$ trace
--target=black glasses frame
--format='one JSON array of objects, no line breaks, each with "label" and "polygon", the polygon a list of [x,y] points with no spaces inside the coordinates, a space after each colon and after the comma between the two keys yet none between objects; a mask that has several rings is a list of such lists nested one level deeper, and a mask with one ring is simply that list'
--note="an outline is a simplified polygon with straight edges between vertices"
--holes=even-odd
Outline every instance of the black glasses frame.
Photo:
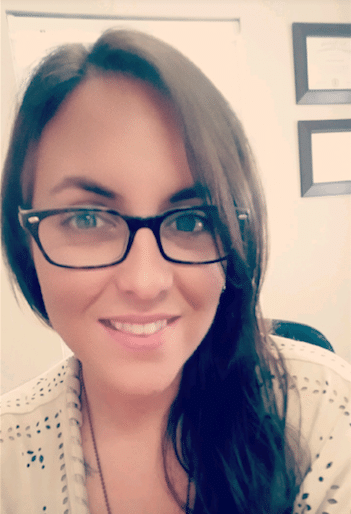
[{"label": "black glasses frame", "polygon": [[[164,251],[161,242],[160,229],[163,222],[166,218],[178,212],[199,211],[206,213],[211,213],[215,220],[214,226],[221,226],[221,222],[218,213],[217,207],[212,205],[206,205],[204,206],[196,206],[188,208],[181,208],[168,211],[164,214],[152,217],[137,217],[123,216],[118,212],[107,207],[93,207],[87,206],[40,210],[31,209],[27,210],[19,207],[18,212],[18,217],[21,227],[31,235],[35,241],[46,260],[53,265],[64,268],[75,269],[92,269],[108,267],[116,265],[125,260],[132,246],[137,231],[142,228],[149,228],[154,234],[160,253],[166,260],[174,263],[196,265],[209,264],[226,260],[228,258],[228,254],[217,259],[202,262],[182,261],[170,258]],[[57,214],[73,212],[83,212],[88,210],[91,212],[103,212],[117,215],[123,219],[127,224],[129,229],[129,239],[124,253],[122,257],[114,262],[102,265],[92,266],[72,266],[59,264],[53,261],[44,250],[39,237],[39,226],[41,221],[50,216]],[[238,218],[242,220],[248,218],[248,212],[242,209],[237,209],[238,213]]]}]

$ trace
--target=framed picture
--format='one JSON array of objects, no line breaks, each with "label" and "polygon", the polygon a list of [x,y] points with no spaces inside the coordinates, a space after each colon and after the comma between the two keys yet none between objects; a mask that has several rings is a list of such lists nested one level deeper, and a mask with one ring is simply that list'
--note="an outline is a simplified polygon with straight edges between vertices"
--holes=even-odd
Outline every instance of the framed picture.
[{"label": "framed picture", "polygon": [[351,119],[340,119],[338,120],[324,120],[298,121],[299,156],[300,158],[301,197],[351,194]]},{"label": "framed picture", "polygon": [[351,24],[302,23],[293,23],[293,44],[296,92],[296,103],[301,104],[342,104],[351,103]]}]

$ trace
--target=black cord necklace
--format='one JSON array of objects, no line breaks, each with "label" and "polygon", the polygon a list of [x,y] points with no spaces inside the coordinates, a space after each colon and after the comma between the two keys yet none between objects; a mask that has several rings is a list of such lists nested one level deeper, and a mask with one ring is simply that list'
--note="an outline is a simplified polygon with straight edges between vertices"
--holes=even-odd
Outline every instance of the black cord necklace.
[{"label": "black cord necklace", "polygon": [[87,395],[83,378],[82,374],[81,372],[81,377],[82,391],[84,394],[86,402],[87,412],[90,429],[94,449],[95,457],[97,462],[98,470],[102,487],[106,508],[108,514],[112,514],[112,512],[109,503],[106,487],[102,471],[99,455],[96,442],[91,416],[88,398]]}]

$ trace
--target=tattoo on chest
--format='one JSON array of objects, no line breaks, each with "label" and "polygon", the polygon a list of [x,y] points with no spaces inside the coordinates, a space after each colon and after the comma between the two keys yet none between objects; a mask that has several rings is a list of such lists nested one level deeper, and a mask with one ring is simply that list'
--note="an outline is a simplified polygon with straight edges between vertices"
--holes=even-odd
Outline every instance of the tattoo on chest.
[{"label": "tattoo on chest", "polygon": [[85,474],[86,478],[93,477],[96,475],[98,475],[98,471],[91,466],[90,465],[84,458],[84,462]]}]

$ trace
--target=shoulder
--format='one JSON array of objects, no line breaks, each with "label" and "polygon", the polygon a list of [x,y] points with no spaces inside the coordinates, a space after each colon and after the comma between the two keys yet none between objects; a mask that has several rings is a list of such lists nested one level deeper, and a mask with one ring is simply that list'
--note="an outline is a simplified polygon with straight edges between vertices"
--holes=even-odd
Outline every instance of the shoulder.
[{"label": "shoulder", "polygon": [[330,351],[314,345],[277,336],[271,336],[278,349],[280,354],[282,355],[290,373],[294,373],[297,377],[301,377],[306,372],[310,372],[310,377],[302,377],[305,378],[322,377],[328,375],[337,376],[348,385],[351,383],[351,365],[336,354]]},{"label": "shoulder", "polygon": [[298,428],[310,462],[310,467],[304,478],[295,506],[294,513],[299,514],[308,510],[317,513],[327,513],[350,514],[350,501],[349,486],[351,479],[351,365],[328,350],[308,344],[277,337],[273,337],[291,378],[291,382],[288,397],[288,406],[287,423]]},{"label": "shoulder", "polygon": [[13,413],[14,414],[21,414],[29,412],[38,407],[54,400],[65,390],[67,372],[69,373],[74,365],[74,361],[70,358],[59,363],[39,376],[8,392],[1,396],[0,403],[2,415]]},{"label": "shoulder", "polygon": [[330,351],[307,343],[274,337],[274,341],[277,345],[278,350],[283,359],[290,377],[288,399],[288,403],[291,418],[300,419],[303,435],[310,442],[310,446],[317,449],[320,445],[316,440],[316,436],[321,443],[338,423],[342,423],[349,433],[351,418],[351,365]]},{"label": "shoulder", "polygon": [[20,443],[25,438],[30,439],[34,433],[38,434],[49,433],[57,418],[65,416],[68,410],[70,396],[76,398],[80,395],[79,370],[78,362],[73,356],[56,365],[38,377],[5,394],[1,398],[0,408],[1,414],[1,443],[11,441]]},{"label": "shoulder", "polygon": [[78,362],[73,356],[56,365],[38,377],[7,393],[1,397],[0,409],[1,415],[1,436],[0,441],[3,447],[5,442],[11,442],[12,449],[17,445],[21,445],[25,439],[30,439],[35,434],[49,434],[54,425],[58,424],[55,420],[66,417],[70,403],[70,397],[78,398],[80,393],[79,372]]},{"label": "shoulder", "polygon": [[[278,350],[283,359],[290,378],[290,386],[288,398],[290,402],[290,411],[294,413],[294,407],[297,407],[296,400],[297,395],[293,393],[298,391],[298,400],[301,413],[301,427],[305,436],[312,441],[314,434],[319,433],[320,441],[326,432],[331,431],[334,425],[342,420],[345,425],[350,427],[351,415],[351,365],[331,351],[307,343],[274,337],[274,341],[277,345]],[[298,418],[296,411],[296,419]]]},{"label": "shoulder", "polygon": [[1,477],[2,499],[1,509],[5,512],[14,512],[21,514],[27,512],[55,511],[57,505],[68,504],[71,500],[68,496],[68,485],[72,490],[72,497],[81,498],[82,512],[87,512],[84,506],[85,498],[83,461],[80,437],[81,415],[79,397],[80,393],[79,370],[78,362],[74,357],[70,357],[37,378],[6,394],[2,398],[0,446],[3,466],[6,471]]}]

